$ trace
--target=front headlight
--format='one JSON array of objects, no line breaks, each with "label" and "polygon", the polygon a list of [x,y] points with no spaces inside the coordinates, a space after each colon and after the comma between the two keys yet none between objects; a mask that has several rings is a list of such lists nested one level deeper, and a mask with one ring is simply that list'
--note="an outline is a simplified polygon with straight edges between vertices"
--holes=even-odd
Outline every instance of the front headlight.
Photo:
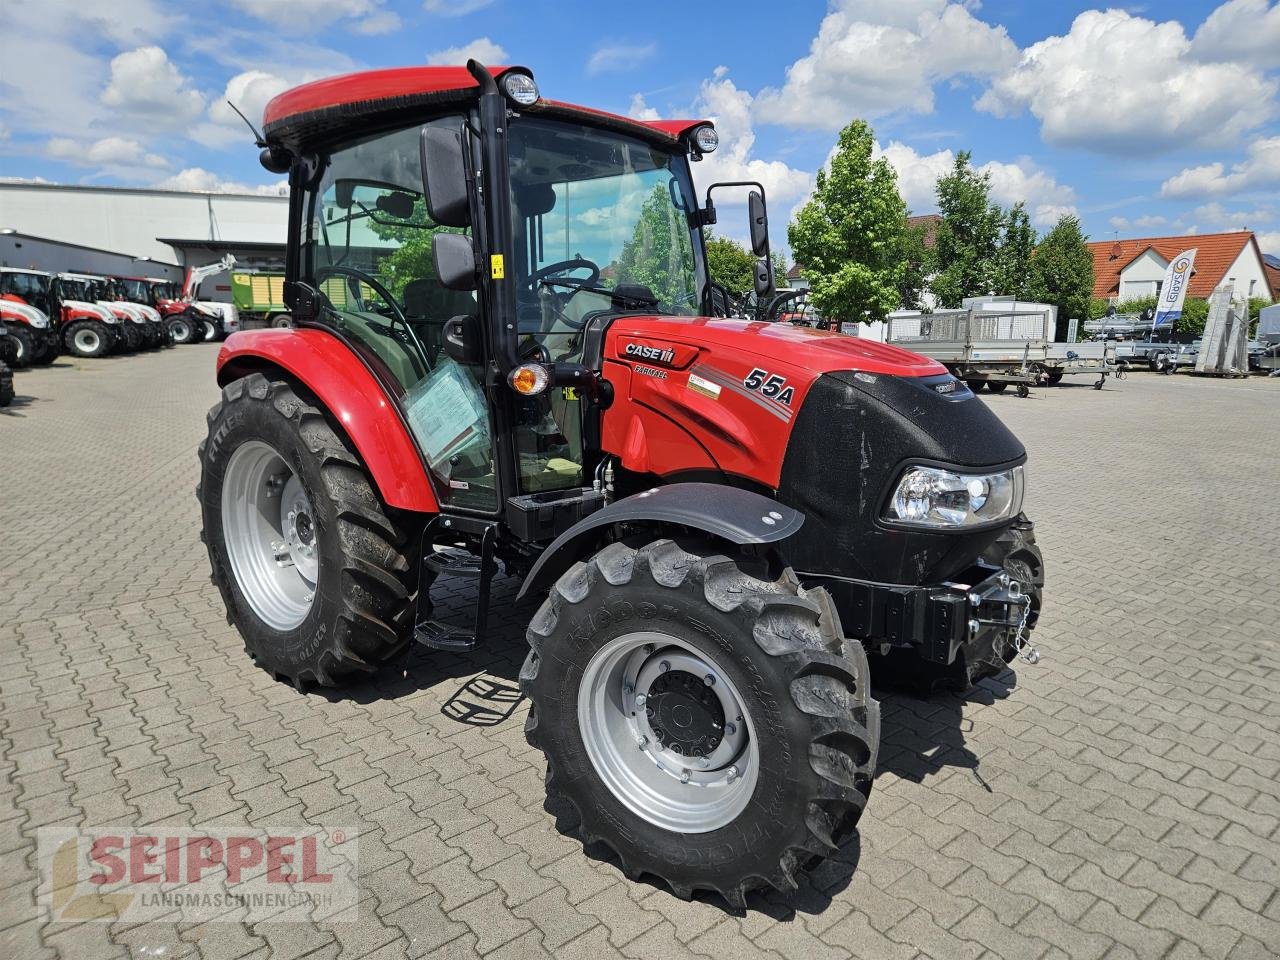
[{"label": "front headlight", "polygon": [[961,529],[984,526],[1016,517],[1021,512],[1026,475],[1022,466],[994,473],[970,474],[921,465],[907,468],[894,490],[885,511],[884,519],[895,525],[943,529]]}]

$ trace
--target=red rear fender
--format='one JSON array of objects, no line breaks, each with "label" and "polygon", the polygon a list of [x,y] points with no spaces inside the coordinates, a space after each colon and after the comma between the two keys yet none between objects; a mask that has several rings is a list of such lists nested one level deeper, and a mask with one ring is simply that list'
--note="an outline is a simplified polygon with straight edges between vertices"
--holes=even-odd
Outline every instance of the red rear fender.
[{"label": "red rear fender", "polygon": [[217,361],[217,379],[220,386],[254,372],[280,370],[315,394],[355,446],[388,506],[425,513],[438,512],[438,504],[415,446],[386,391],[344,343],[324,331],[306,328],[245,331],[235,333],[224,342]]}]

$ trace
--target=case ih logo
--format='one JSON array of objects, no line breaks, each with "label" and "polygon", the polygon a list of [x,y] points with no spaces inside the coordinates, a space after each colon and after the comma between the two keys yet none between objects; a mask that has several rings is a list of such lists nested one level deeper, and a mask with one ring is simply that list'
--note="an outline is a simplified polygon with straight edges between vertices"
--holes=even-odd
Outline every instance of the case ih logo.
[{"label": "case ih logo", "polygon": [[635,342],[627,342],[624,348],[624,354],[629,357],[670,366],[673,362],[675,357],[675,350],[669,347],[652,346]]},{"label": "case ih logo", "polygon": [[51,922],[118,921],[142,922],[178,914],[183,921],[297,922],[299,915],[348,923],[358,919],[358,846],[355,831],[303,826],[264,834],[251,829],[205,832],[103,828],[84,832],[63,828],[42,828],[37,836],[41,878],[40,903]]}]

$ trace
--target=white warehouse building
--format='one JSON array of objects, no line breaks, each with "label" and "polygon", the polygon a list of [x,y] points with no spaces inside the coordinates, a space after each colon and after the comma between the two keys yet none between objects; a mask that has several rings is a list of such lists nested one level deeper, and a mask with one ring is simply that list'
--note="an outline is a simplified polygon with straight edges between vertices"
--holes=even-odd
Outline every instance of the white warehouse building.
[{"label": "white warehouse building", "polygon": [[[0,237],[21,235],[26,243],[17,251],[14,243],[0,245],[5,260],[14,259],[10,266],[33,266],[22,259],[41,259],[40,269],[79,269],[72,263],[43,265],[69,245],[109,253],[139,264],[138,274],[171,273],[172,269],[145,269],[142,264],[183,268],[214,263],[230,252],[243,268],[283,270],[288,204],[287,196],[192,192],[137,188],[0,181]],[[226,274],[205,282],[204,295],[213,299],[230,299]]]}]

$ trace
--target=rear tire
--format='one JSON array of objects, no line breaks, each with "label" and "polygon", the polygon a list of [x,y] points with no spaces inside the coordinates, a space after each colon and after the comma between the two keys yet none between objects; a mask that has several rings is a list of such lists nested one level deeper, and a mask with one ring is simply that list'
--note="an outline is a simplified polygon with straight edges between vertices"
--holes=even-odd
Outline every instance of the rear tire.
[{"label": "rear tire", "polygon": [[113,338],[105,324],[95,320],[83,320],[72,323],[64,333],[64,345],[69,353],[77,357],[94,358],[105,356],[109,351],[113,342]]},{"label": "rear tire", "polygon": [[143,335],[132,320],[122,320],[119,325],[123,340],[123,351],[131,353],[137,352],[141,348],[143,341]]},{"label": "rear tire", "polygon": [[1047,385],[1056,385],[1060,383],[1064,376],[1064,371],[1058,367],[1047,371],[1046,378]]},{"label": "rear tire", "polygon": [[200,323],[200,331],[198,335],[199,340],[203,342],[212,342],[217,339],[219,331],[218,327],[212,320],[201,318]]},{"label": "rear tire", "polygon": [[987,381],[987,387],[990,392],[996,394],[1004,393],[1008,386],[1008,382],[1002,381]]},{"label": "rear tire", "polygon": [[292,328],[294,325],[290,314],[276,314],[270,318],[269,325],[274,328]]},{"label": "rear tire", "polygon": [[14,398],[15,394],[12,371],[7,364],[0,362],[0,407],[8,406]]},{"label": "rear tire", "polygon": [[[577,809],[585,843],[603,842],[616,852],[627,876],[654,875],[686,899],[699,889],[717,891],[733,905],[743,907],[746,892],[765,885],[792,892],[797,872],[834,851],[851,832],[867,802],[879,749],[879,704],[870,696],[868,664],[860,643],[844,641],[836,612],[825,590],[804,590],[789,569],[773,583],[754,578],[725,556],[691,554],[670,540],[658,540],[639,549],[617,542],[570,569],[556,584],[527,629],[531,649],[521,673],[521,688],[531,701],[525,736],[547,754],[547,788]],[[642,744],[633,730],[664,730]],[[740,705],[742,719],[730,719],[725,703]],[[614,670],[616,682],[598,682],[603,670]],[[644,689],[656,708],[633,699]],[[707,770],[699,765],[699,757],[719,760]],[[708,683],[695,675],[704,668],[713,677]]]},{"label": "rear tire", "polygon": [[974,379],[975,380],[965,380],[966,384],[973,393],[977,393],[981,391],[986,383],[986,381]]},{"label": "rear tire", "polygon": [[[417,542],[418,520],[385,507],[353,447],[330,424],[321,409],[301,397],[291,384],[255,373],[226,385],[222,400],[208,414],[208,437],[198,448],[202,474],[197,490],[213,581],[222,595],[229,621],[239,629],[252,660],[276,677],[289,679],[301,690],[308,684],[335,685],[353,675],[370,674],[407,645],[416,579],[409,559]],[[301,603],[283,582],[276,597],[256,576],[250,540],[227,540],[259,525],[299,496],[309,509],[306,526],[310,550],[311,596]],[[281,490],[269,482],[245,489],[242,468],[227,469],[262,448],[277,455],[280,478],[291,477]],[[306,563],[292,552],[301,577]],[[286,601],[282,617],[272,599]],[[285,538],[301,527],[276,533]]]}]

